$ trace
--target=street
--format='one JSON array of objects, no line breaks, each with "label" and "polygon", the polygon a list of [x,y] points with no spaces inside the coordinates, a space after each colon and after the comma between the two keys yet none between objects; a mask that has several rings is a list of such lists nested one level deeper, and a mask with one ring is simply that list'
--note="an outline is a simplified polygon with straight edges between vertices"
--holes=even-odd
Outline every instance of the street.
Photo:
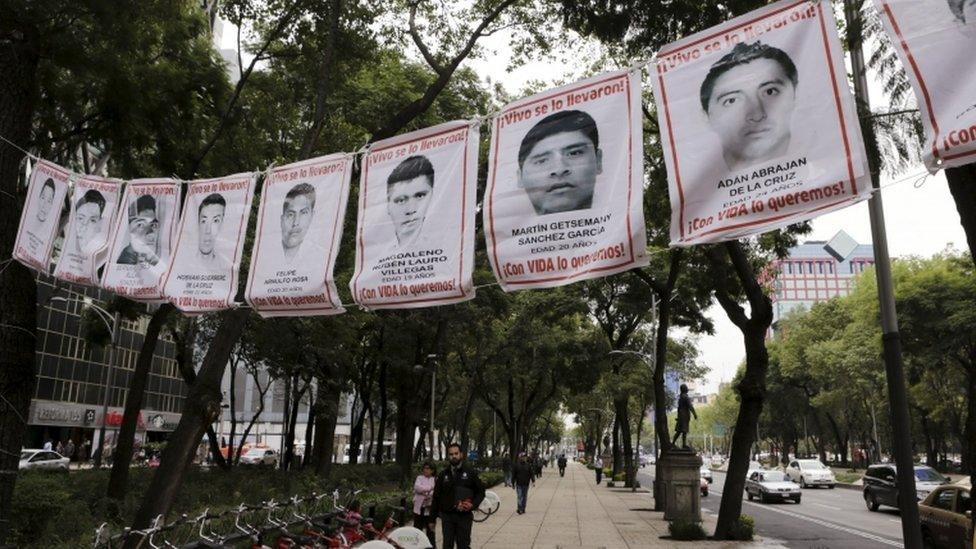
[{"label": "street", "polygon": [[[808,488],[803,490],[802,503],[798,505],[791,502],[763,504],[747,501],[743,495],[743,513],[754,517],[756,524],[756,533],[770,542],[778,542],[787,547],[794,548],[843,549],[903,547],[899,513],[894,509],[883,507],[877,512],[869,512],[864,504],[860,491],[847,489]],[[703,514],[718,515],[726,474],[714,471],[714,481],[710,486],[709,496],[701,498]],[[652,486],[653,466],[648,466],[640,472],[639,479],[643,486]]]}]

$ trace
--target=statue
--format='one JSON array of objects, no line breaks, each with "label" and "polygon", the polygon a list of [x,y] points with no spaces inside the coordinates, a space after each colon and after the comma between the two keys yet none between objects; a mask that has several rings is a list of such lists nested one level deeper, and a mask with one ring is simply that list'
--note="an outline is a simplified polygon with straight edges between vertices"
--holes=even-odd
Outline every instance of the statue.
[{"label": "statue", "polygon": [[690,448],[687,444],[686,437],[689,430],[691,415],[698,419],[697,414],[691,401],[688,395],[688,388],[686,384],[681,384],[680,389],[680,395],[678,403],[678,410],[674,436],[672,442],[672,446],[674,446],[680,434],[682,441],[682,449],[689,450]]}]

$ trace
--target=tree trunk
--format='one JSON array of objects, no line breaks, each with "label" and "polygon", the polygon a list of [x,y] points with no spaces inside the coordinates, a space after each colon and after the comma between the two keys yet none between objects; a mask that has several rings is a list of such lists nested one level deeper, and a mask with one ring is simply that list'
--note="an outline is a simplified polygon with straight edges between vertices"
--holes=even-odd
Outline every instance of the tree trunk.
[{"label": "tree trunk", "polygon": [[619,415],[615,414],[612,435],[612,476],[616,476],[620,471],[622,466],[621,459],[622,458],[620,444],[620,425],[621,421]]},{"label": "tree trunk", "polygon": [[628,417],[628,405],[629,399],[627,395],[615,399],[614,403],[616,411],[616,415],[619,419],[619,425],[621,448],[622,452],[623,470],[625,474],[625,486],[632,487],[635,480],[634,476],[635,470],[633,466],[634,450],[632,442],[630,425]]},{"label": "tree trunk", "polygon": [[310,400],[308,408],[305,436],[305,446],[302,458],[302,462],[298,465],[303,469],[310,463],[311,453],[313,449],[314,441],[314,433],[317,410],[319,404],[316,397],[317,387],[314,391],[310,392]]},{"label": "tree trunk", "polygon": [[[741,401],[732,441],[731,453],[723,493],[728,494],[742,494],[749,465],[751,448],[757,437],[756,428],[762,410],[765,393],[765,378],[768,365],[768,356],[765,344],[766,327],[756,327],[744,334],[746,342],[746,373],[737,388]],[[740,517],[742,506],[742,497],[723,497],[721,503],[715,535],[715,539],[727,539],[730,526]]]},{"label": "tree trunk", "polygon": [[[220,386],[222,377],[232,350],[242,333],[250,309],[238,308],[221,313],[219,327],[212,340],[197,376],[185,400],[181,419],[176,429],[171,435],[163,454],[160,465],[154,476],[133,522],[134,529],[146,529],[158,514],[166,515],[182,486],[188,464],[193,456],[197,445],[210,424],[219,416],[222,396]],[[125,546],[134,548],[140,540],[134,538]]]},{"label": "tree trunk", "polygon": [[[37,291],[33,275],[27,268],[11,260],[23,204],[23,197],[19,187],[22,154],[7,144],[0,142],[0,188],[5,196],[0,201],[0,255],[5,261],[0,270],[0,395],[4,396],[0,404],[0,546],[5,542],[9,528],[13,492],[18,470],[19,458],[27,428],[26,420],[36,381],[35,363]],[[22,22],[9,7],[0,7],[0,43],[4,44],[0,56],[0,135],[24,146],[30,141],[30,129],[37,92],[36,77],[40,46],[37,29]]]},{"label": "tree trunk", "polygon": [[314,469],[317,475],[323,478],[328,478],[331,472],[334,450],[334,441],[336,425],[339,413],[341,394],[341,386],[332,379],[320,379],[317,388],[316,426],[314,435],[313,458]]},{"label": "tree trunk", "polygon": [[976,164],[970,164],[956,168],[946,169],[946,175],[951,193],[955,202],[967,240],[972,260],[976,263]]},{"label": "tree trunk", "polygon": [[744,309],[732,298],[728,286],[730,277],[727,271],[727,266],[718,247],[709,250],[709,255],[714,267],[718,271],[716,279],[716,297],[731,320],[742,331],[746,353],[746,372],[737,387],[740,398],[740,407],[733,434],[729,465],[723,493],[736,495],[722,498],[714,538],[721,540],[727,539],[731,527],[741,516],[743,490],[749,465],[751,447],[758,437],[758,422],[763,408],[769,359],[765,343],[765,335],[772,321],[772,304],[757,280],[744,250],[738,242],[726,242],[724,246],[738,281],[746,296],[751,310],[751,317],[746,316]]},{"label": "tree trunk", "polygon": [[376,445],[374,462],[377,464],[382,464],[384,456],[384,443],[388,410],[388,394],[387,385],[388,363],[385,361],[381,361],[378,381],[380,412],[377,430],[375,434]]},{"label": "tree trunk", "polygon": [[469,446],[469,442],[470,434],[469,435],[471,417],[474,406],[476,393],[476,385],[471,379],[465,405],[459,439],[462,448],[466,450]]},{"label": "tree trunk", "polygon": [[151,316],[137,360],[130,381],[124,410],[123,419],[118,436],[107,492],[108,497],[119,500],[123,499],[127,493],[129,472],[133,450],[138,418],[141,408],[144,394],[154,355],[155,349],[161,330],[169,315],[174,309],[173,305],[167,303],[160,306]]},{"label": "tree trunk", "polygon": [[300,389],[298,375],[292,377],[291,388],[291,404],[289,410],[287,421],[288,425],[285,441],[285,449],[282,467],[285,470],[290,470],[293,464],[294,458],[294,447],[298,413],[302,396],[307,388],[307,384]]}]

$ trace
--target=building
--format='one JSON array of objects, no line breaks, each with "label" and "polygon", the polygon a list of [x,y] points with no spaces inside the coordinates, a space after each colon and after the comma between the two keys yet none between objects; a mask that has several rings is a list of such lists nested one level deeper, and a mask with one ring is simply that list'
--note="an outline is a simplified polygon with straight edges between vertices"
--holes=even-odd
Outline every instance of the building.
[{"label": "building", "polygon": [[[111,442],[120,425],[128,386],[139,352],[149,317],[144,315],[136,321],[121,320],[119,328],[118,346],[112,357],[112,366],[106,369],[109,354],[106,349],[88,344],[84,338],[82,317],[87,301],[104,304],[112,295],[97,289],[72,285],[42,276],[37,281],[37,347],[36,356],[37,382],[28,417],[28,434],[24,447],[40,447],[48,440],[55,444],[72,440],[76,448],[97,447],[106,396],[105,387],[109,385],[106,439]],[[163,441],[179,422],[186,386],[177,369],[174,342],[164,332],[157,345],[138,422],[137,439],[143,441]]]},{"label": "building", "polygon": [[773,330],[776,330],[778,321],[799,308],[810,309],[814,303],[828,300],[834,297],[848,295],[855,277],[874,264],[873,246],[869,244],[859,244],[844,231],[839,231],[830,241],[809,241],[790,249],[788,257],[774,261],[771,267],[773,290]]}]

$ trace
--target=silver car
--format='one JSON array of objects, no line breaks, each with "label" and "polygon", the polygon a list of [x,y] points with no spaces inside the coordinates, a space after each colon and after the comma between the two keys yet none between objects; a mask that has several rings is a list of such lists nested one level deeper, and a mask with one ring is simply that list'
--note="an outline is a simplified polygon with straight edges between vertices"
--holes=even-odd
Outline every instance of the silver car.
[{"label": "silver car", "polygon": [[831,469],[826,466],[817,459],[798,459],[790,462],[786,470],[786,474],[792,481],[797,482],[804,488],[811,486],[826,486],[832,490],[836,484],[836,479]]},{"label": "silver car", "polygon": [[241,456],[240,461],[241,465],[271,466],[272,467],[277,466],[278,460],[276,451],[268,448],[251,448]]},{"label": "silver car", "polygon": [[799,485],[789,480],[782,471],[771,470],[767,471],[753,471],[747,479],[745,489],[750,502],[756,497],[763,503],[774,501],[780,501],[791,500],[798,504],[801,500],[801,490]]},{"label": "silver car", "polygon": [[69,459],[54,451],[38,449],[24,449],[21,451],[18,469],[23,470],[33,469],[54,470],[60,470],[67,471],[69,468]]}]

